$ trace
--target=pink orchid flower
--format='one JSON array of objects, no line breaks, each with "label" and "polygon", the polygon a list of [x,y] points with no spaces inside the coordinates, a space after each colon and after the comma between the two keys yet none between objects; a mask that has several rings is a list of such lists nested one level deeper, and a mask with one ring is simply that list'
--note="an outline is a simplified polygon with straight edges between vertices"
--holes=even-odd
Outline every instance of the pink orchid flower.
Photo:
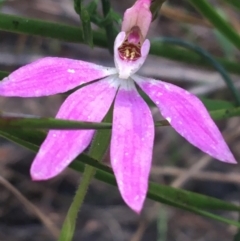
[{"label": "pink orchid flower", "polygon": [[[150,0],[138,0],[133,6],[125,12],[121,31],[116,38],[114,45],[114,60],[116,68],[109,68],[82,61],[63,58],[44,58],[18,69],[3,80],[0,84],[0,95],[5,96],[34,97],[52,95],[65,92],[83,84],[90,83],[77,90],[69,96],[62,105],[56,117],[63,119],[96,122],[101,122],[114,101],[113,122],[110,151],[111,164],[115,175],[120,192],[124,200],[131,208],[137,212],[141,210],[145,199],[148,187],[148,179],[151,165],[154,136],[154,122],[149,108],[137,91],[136,85],[142,89],[152,100],[156,105],[164,118],[168,121],[175,130],[192,144],[211,156],[223,162],[237,163],[217,127],[214,123],[205,107],[198,98],[185,90],[172,84],[149,78],[139,76],[135,74],[143,64],[149,52],[150,42],[146,37],[152,17],[150,10]],[[50,130],[47,136],[35,158],[31,167],[31,175],[33,180],[44,180],[54,177],[64,170],[90,143],[94,134],[94,130]]]}]

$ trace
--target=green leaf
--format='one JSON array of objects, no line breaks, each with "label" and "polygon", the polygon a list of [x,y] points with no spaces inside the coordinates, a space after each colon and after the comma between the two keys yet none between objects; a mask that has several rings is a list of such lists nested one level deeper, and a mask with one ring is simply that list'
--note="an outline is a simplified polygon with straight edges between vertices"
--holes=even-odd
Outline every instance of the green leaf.
[{"label": "green leaf", "polygon": [[[29,137],[29,141],[28,139],[26,140],[22,139],[21,136],[24,133],[17,131],[1,131],[0,129],[0,136],[4,137],[6,139],[15,143],[32,151],[37,152],[41,143],[42,142],[38,143],[38,141],[36,141],[38,138],[38,134],[36,135],[27,135],[26,137],[30,136]],[[27,132],[25,132],[28,134],[31,134]],[[38,144],[33,144],[34,142]]]},{"label": "green leaf", "polygon": [[[150,183],[148,193],[148,197],[156,201],[186,210],[210,218],[223,222],[234,225],[238,227],[240,226],[237,222],[223,218],[201,209],[224,210],[229,210],[236,211],[240,210],[240,207],[233,204],[229,203],[213,198],[203,195],[179,189],[176,189],[171,187],[153,183]],[[113,185],[117,185],[115,179],[110,168],[103,165],[98,162],[85,154],[82,154],[71,165],[72,168],[79,171],[83,171],[84,167],[84,163],[98,168],[95,177],[100,180],[108,183]],[[0,131],[0,135],[20,144],[36,152],[36,147],[43,138],[43,132],[35,131],[26,131],[18,130],[17,132],[13,131]],[[26,144],[30,140],[36,139],[33,146]],[[19,143],[19,139],[21,140]]]},{"label": "green leaf", "polygon": [[228,211],[237,210],[235,211],[240,210],[240,207],[233,207],[233,204],[221,201],[221,200],[207,196],[180,189],[175,188],[168,186],[163,185],[159,185],[155,183],[150,182],[149,189],[149,197],[154,200],[157,200],[161,202],[164,200],[171,202],[182,204],[202,209],[222,210],[223,204],[224,206],[224,210],[230,210]]},{"label": "green leaf", "polygon": [[[221,47],[224,52],[224,56],[225,55],[227,59],[232,60],[234,60],[236,52],[236,48],[233,45],[225,36],[221,34],[218,30],[214,29],[214,33]],[[228,21],[228,17],[226,13],[220,8],[216,8],[217,11],[222,18],[226,21]]]},{"label": "green leaf", "polygon": [[[81,43],[85,42],[82,36],[82,30],[77,27],[66,25],[45,21],[4,14],[0,13],[0,30],[10,32],[26,34],[57,39],[68,42]],[[191,65],[207,66],[208,67],[210,66],[208,62],[203,58],[197,54],[187,50],[183,50],[182,48],[176,47],[166,44],[155,43],[151,45],[150,53],[154,55],[163,57],[187,63]],[[219,62],[229,71],[235,73],[240,73],[239,63],[230,61],[223,58],[214,58]],[[107,48],[108,46],[106,38],[103,32],[97,31],[93,31],[93,35],[94,45],[101,47]]]},{"label": "green leaf", "polygon": [[223,109],[222,109],[210,112],[211,117],[216,120],[229,118],[230,117],[239,116],[240,114],[240,107],[235,107],[237,108]]},{"label": "green leaf", "polygon": [[[203,195],[171,187],[150,182],[148,195],[152,199],[156,201],[162,200],[166,200],[171,199],[171,201],[182,203],[194,206],[201,208],[209,209],[224,210],[240,210],[240,207],[220,200]],[[44,138],[46,134],[40,131],[29,131],[23,130],[15,131],[1,130],[0,135],[21,145],[35,152],[37,151],[36,147],[40,145]],[[98,178],[103,181],[107,182],[110,184],[117,185],[111,168],[100,163],[96,160],[86,154],[81,154],[71,165],[75,170],[82,171],[85,163],[99,169],[100,172]],[[26,146],[26,142],[30,144],[29,146]],[[33,141],[33,144],[29,142],[29,141]],[[105,180],[105,174],[107,178]]]},{"label": "green leaf", "polygon": [[[109,129],[105,130],[98,130],[94,136],[90,147],[89,154],[93,159],[100,161],[102,161],[103,157],[104,157],[109,146],[110,141],[111,137],[111,130]],[[104,119],[102,123],[110,123],[112,122],[112,118],[113,108],[111,107]]]},{"label": "green leaf", "polygon": [[3,5],[3,4],[8,0],[0,0],[0,9]]},{"label": "green leaf", "polygon": [[1,80],[5,77],[9,75],[9,73],[4,71],[0,71],[0,80]]},{"label": "green leaf", "polygon": [[[211,67],[210,66],[209,62],[205,60],[202,56],[189,50],[186,50],[180,47],[176,47],[171,45],[172,44],[164,43],[152,43],[151,46],[150,50],[150,54],[154,55],[159,56],[173,60],[182,62],[186,63],[190,65],[196,65],[200,66]],[[224,68],[230,72],[236,73],[239,74],[240,72],[239,64],[236,62],[230,61],[224,58],[220,58],[213,56],[215,59],[217,61],[224,66]]]},{"label": "green leaf", "polygon": [[232,60],[236,59],[235,58],[236,50],[235,46],[232,45],[228,39],[217,30],[214,30],[214,33],[217,40],[227,59]]},{"label": "green leaf", "polygon": [[231,102],[223,100],[217,100],[209,99],[204,97],[200,97],[201,100],[205,106],[208,110],[209,111],[213,111],[223,109],[227,109],[234,108],[235,106],[235,104]]},{"label": "green leaf", "polygon": [[224,0],[224,1],[234,7],[238,10],[240,11],[240,1],[236,0]]},{"label": "green leaf", "polygon": [[26,118],[18,117],[16,114],[15,118],[13,115],[9,116],[4,116],[4,115],[0,113],[0,128],[20,128],[41,129],[70,129],[74,130],[79,129],[110,129],[111,127],[111,123],[106,123],[88,122],[74,121],[61,119],[47,118],[40,118],[42,117],[36,118]]},{"label": "green leaf", "polygon": [[[229,23],[226,22],[217,12],[214,8],[208,1],[204,0],[188,0],[197,10],[215,26],[229,41],[239,49],[240,49],[240,37],[238,34]],[[238,1],[236,0],[235,0],[236,2]]]},{"label": "green leaf", "polygon": [[214,59],[214,57],[204,49],[198,46],[180,39],[165,37],[161,38],[157,38],[153,39],[153,42],[158,42],[167,43],[183,47],[184,48],[189,49],[198,54],[208,61],[219,73],[222,77],[225,82],[227,87],[231,93],[234,98],[236,103],[240,106],[240,96],[239,92],[235,87],[230,75],[228,73],[220,63]]},{"label": "green leaf", "polygon": [[[62,119],[46,118],[30,118],[32,117],[24,118],[17,114],[14,117],[12,113],[11,116],[6,116],[6,114],[0,112],[0,129],[10,129],[19,130],[23,128],[28,129],[49,129],[66,130],[89,129],[106,130],[112,128],[112,123],[108,122],[103,123],[93,122],[86,122],[67,120]],[[240,115],[240,107],[229,108],[225,109],[218,109],[223,105],[227,106],[231,106],[230,102],[222,101],[211,101],[207,100],[208,104],[211,108],[216,110],[210,112],[211,117],[216,120],[229,118]],[[155,126],[165,126],[170,124],[165,120],[155,122]],[[205,103],[206,105],[206,98]]]},{"label": "green leaf", "polygon": [[[240,228],[238,228],[238,229],[234,236],[233,241],[239,241],[240,239]],[[238,221],[240,224],[240,214],[238,214],[239,218],[238,216]]]}]

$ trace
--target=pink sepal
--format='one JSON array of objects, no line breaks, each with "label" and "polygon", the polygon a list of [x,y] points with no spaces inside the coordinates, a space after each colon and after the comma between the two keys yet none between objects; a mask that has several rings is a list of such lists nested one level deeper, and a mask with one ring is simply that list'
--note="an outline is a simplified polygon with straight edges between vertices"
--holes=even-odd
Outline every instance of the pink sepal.
[{"label": "pink sepal", "polygon": [[151,165],[154,133],[154,125],[150,109],[140,96],[137,91],[132,81],[127,80],[120,89],[116,97],[114,105],[113,124],[110,153],[112,166],[118,185],[121,194],[125,202],[134,210],[138,213],[141,211],[146,195],[148,187],[148,179]]},{"label": "pink sepal", "polygon": [[[33,180],[43,180],[51,178],[57,175],[65,169],[89,144],[94,134],[94,130],[50,130],[47,136],[35,158],[31,167],[31,175]],[[101,122],[111,105],[115,96],[118,86],[112,83],[112,82],[109,76],[108,78],[81,88],[69,96],[62,105],[56,117],[64,119],[95,122]]]},{"label": "pink sepal", "polygon": [[24,66],[18,69],[5,78],[0,82],[0,96],[7,96],[30,97],[46,96],[65,92],[78,86],[85,83],[116,73],[115,69],[105,67],[83,61],[64,58],[50,57],[46,57]]},{"label": "pink sepal", "polygon": [[218,128],[210,116],[207,110],[201,101],[197,97],[185,90],[172,84],[143,77],[137,76],[132,76],[132,77],[142,89],[153,101],[159,109],[163,117],[168,120],[172,127],[192,144],[213,157],[221,161],[231,163],[236,163],[236,161],[223,138]]}]

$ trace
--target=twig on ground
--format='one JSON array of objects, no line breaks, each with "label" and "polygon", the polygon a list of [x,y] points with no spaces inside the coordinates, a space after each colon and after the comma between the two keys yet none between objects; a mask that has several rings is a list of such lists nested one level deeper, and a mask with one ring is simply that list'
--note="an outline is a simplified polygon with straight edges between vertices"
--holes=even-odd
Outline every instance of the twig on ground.
[{"label": "twig on ground", "polygon": [[[171,184],[171,186],[178,188],[182,186],[190,179],[194,177],[203,169],[209,164],[212,159],[210,156],[206,155],[190,167],[191,168],[187,170],[177,177]],[[236,134],[240,132],[240,128],[231,128],[233,127],[226,129],[223,134],[228,134],[227,138],[229,142],[236,137]]]},{"label": "twig on ground", "polygon": [[32,213],[37,216],[46,227],[55,239],[56,238],[57,238],[59,234],[60,231],[59,230],[51,220],[46,216],[34,205],[26,198],[9,182],[4,178],[1,175],[0,177],[0,184],[1,184],[13,194],[25,207],[30,213]]},{"label": "twig on ground", "polygon": [[[238,173],[234,173],[228,174],[219,172],[211,171],[202,171],[195,173],[192,177],[193,179],[200,180],[213,181],[220,182],[231,183],[240,184],[240,177]],[[156,166],[152,168],[151,174],[157,176],[155,175],[160,175],[179,176],[185,174],[188,170],[183,168],[173,167],[160,167]]]}]

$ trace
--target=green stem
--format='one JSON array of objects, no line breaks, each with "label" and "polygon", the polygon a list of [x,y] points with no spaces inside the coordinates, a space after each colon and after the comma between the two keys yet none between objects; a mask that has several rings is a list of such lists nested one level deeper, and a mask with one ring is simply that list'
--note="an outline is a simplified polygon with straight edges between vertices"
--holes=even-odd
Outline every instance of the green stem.
[{"label": "green stem", "polygon": [[[102,123],[90,122],[82,122],[60,119],[46,118],[37,118],[17,116],[17,114],[11,114],[15,117],[4,117],[5,113],[0,111],[0,129],[12,130],[16,131],[19,129],[40,129],[73,130],[94,129],[98,130],[99,135],[98,133],[93,140],[97,142],[95,149],[98,156],[94,153],[90,152],[96,159],[101,160],[104,153],[99,154],[101,148],[107,149],[106,143],[104,146],[104,140],[108,140],[108,144],[110,139],[110,135],[109,131],[112,127],[111,121]],[[213,119],[222,119],[229,118],[235,116],[240,116],[240,107],[234,108],[230,108],[222,109],[211,111],[209,112]],[[155,122],[155,126],[166,126],[170,124],[166,120],[162,120]]]},{"label": "green stem", "polygon": [[[240,37],[230,24],[225,21],[210,4],[205,0],[188,0],[197,10],[213,24],[216,28],[220,32],[234,45],[239,49],[240,49]],[[236,0],[234,1],[238,1],[240,0]]]},{"label": "green stem", "polygon": [[74,0],[74,8],[76,12],[79,16],[81,21],[83,33],[83,38],[85,43],[89,45],[91,47],[93,47],[93,39],[91,25],[90,16],[88,11],[82,4],[82,0]]},{"label": "green stem", "polygon": [[[198,197],[198,200],[189,199],[190,202],[187,202],[187,197],[191,198],[190,197],[191,192],[178,190],[181,194],[186,194],[185,198],[181,195],[173,195],[172,191],[177,189],[162,185],[150,182],[150,188],[148,192],[148,197],[156,201],[161,202],[162,198],[170,198],[170,196],[177,202],[182,202],[186,204],[187,203],[190,205],[197,206],[200,208],[215,209],[221,209],[219,205],[211,205],[209,206],[211,198],[206,201],[204,207],[202,202]],[[39,151],[39,147],[46,136],[46,134],[42,135],[42,132],[36,131],[35,132],[29,131],[24,131],[18,130],[17,132],[7,131],[6,130],[2,131],[0,129],[0,135],[7,139],[8,139],[22,146],[26,147],[35,152]],[[83,172],[85,165],[84,163],[95,167],[98,169],[95,176],[98,179],[105,182],[116,186],[116,182],[111,168],[100,163],[98,161],[87,155],[82,153],[71,165],[72,168],[78,171]],[[232,210],[239,211],[240,207],[236,207],[235,205],[231,204],[227,204],[223,210]],[[202,195],[191,193],[194,195],[200,196]],[[219,204],[224,202],[218,200]],[[29,138],[33,142],[31,143],[29,142]]]},{"label": "green stem", "polygon": [[93,47],[93,37],[92,33],[91,24],[90,16],[86,8],[84,7],[82,7],[80,17],[82,25],[83,31],[83,33],[84,43],[88,44],[91,47]]},{"label": "green stem", "polygon": [[9,75],[9,73],[5,71],[0,71],[0,80],[1,80],[5,77]]},{"label": "green stem", "polygon": [[107,35],[108,48],[111,54],[112,52],[113,54],[113,48],[116,35],[116,33],[114,29],[113,22],[110,15],[111,13],[111,5],[109,0],[101,0],[102,4],[103,14],[105,18],[111,18],[109,19],[108,19],[108,23],[106,23],[104,27],[105,29],[106,37]]},{"label": "green stem", "polygon": [[[150,54],[163,57],[171,60],[183,62],[190,65],[196,65],[206,67],[210,67],[210,66],[209,62],[204,59],[206,58],[204,58],[198,54],[188,50],[185,50],[181,48],[172,46],[172,45],[165,43],[155,43],[151,44]],[[220,58],[213,56],[217,62],[218,62],[228,71],[233,73],[240,74],[240,72],[239,63],[227,60],[223,58]]]},{"label": "green stem", "polygon": [[222,0],[225,2],[228,4],[229,4],[238,10],[240,10],[240,1],[236,0]]},{"label": "green stem", "polygon": [[158,16],[163,3],[167,0],[152,0],[151,4],[150,9],[152,13],[152,21],[154,21],[157,17]]},{"label": "green stem", "polygon": [[60,234],[58,241],[71,241],[73,237],[75,229],[77,216],[80,209],[82,205],[91,181],[96,171],[96,168],[92,167],[93,166],[86,165],[84,170],[82,179],[80,184],[77,190],[72,203],[69,209]]},{"label": "green stem", "polygon": [[[52,38],[57,39],[68,42],[84,43],[82,28],[62,24],[34,19],[25,18],[17,16],[4,14],[0,14],[0,30],[3,30],[9,32],[21,33],[39,36]],[[104,32],[94,31],[94,39],[97,46],[102,47],[107,47],[106,39],[103,33]]]},{"label": "green stem", "polygon": [[[93,166],[86,164],[84,170],[83,177],[77,191],[73,201],[70,207],[63,225],[60,236],[59,241],[71,241],[74,233],[76,224],[77,214],[80,209],[82,205],[92,178],[93,178],[96,172],[97,168]],[[96,160],[98,160],[97,164],[101,164],[98,162],[101,161],[103,158],[109,145],[111,133],[111,130],[99,130],[96,134],[89,151],[89,155]],[[103,121],[103,122],[107,121],[111,121],[112,117],[112,109],[110,109]]]}]

